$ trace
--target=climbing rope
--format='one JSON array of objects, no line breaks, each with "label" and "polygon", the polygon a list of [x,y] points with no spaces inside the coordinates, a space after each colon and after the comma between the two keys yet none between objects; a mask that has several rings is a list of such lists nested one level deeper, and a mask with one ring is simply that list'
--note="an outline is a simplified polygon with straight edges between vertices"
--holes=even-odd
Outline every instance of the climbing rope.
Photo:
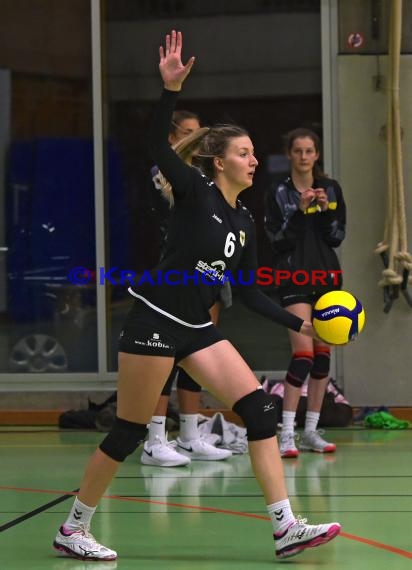
[{"label": "climbing rope", "polygon": [[399,298],[399,290],[403,294],[410,307],[412,307],[412,300],[407,288],[412,282],[410,274],[412,267],[412,256],[407,249],[407,230],[404,187],[400,115],[399,86],[401,41],[402,19],[402,0],[393,0],[391,4],[391,12],[389,36],[389,51],[387,121],[386,137],[387,141],[387,180],[388,184],[387,207],[383,240],[376,245],[375,253],[381,256],[384,267],[381,278],[378,285],[383,288],[384,298],[384,312],[389,312],[395,299]]}]

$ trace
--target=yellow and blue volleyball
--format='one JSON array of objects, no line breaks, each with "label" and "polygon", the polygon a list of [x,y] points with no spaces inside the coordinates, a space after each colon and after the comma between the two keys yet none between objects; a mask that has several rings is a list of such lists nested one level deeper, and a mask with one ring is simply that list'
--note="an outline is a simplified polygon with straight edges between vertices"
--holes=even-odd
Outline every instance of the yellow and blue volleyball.
[{"label": "yellow and blue volleyball", "polygon": [[350,293],[345,291],[331,291],[321,296],[314,305],[312,313],[312,323],[318,337],[326,343],[336,345],[342,345],[354,340],[363,329],[365,322],[365,312],[360,301]]}]

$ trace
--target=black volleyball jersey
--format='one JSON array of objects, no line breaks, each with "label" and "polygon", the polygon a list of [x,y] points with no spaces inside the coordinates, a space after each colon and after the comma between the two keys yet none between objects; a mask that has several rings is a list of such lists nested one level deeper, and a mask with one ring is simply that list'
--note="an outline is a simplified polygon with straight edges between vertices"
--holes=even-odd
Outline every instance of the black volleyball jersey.
[{"label": "black volleyball jersey", "polygon": [[292,278],[282,281],[282,286],[297,293],[323,293],[341,288],[342,280],[339,263],[335,250],[341,243],[345,236],[346,220],[346,208],[341,188],[337,181],[326,177],[314,179],[313,188],[324,188],[328,198],[329,204],[327,211],[321,211],[314,200],[304,213],[299,209],[300,195],[289,175],[286,179],[272,184],[265,194],[265,229],[271,245],[274,256],[274,270],[288,270],[291,275],[296,271],[303,271],[310,275],[312,271],[324,271],[328,273],[324,284],[319,280],[312,281],[311,277],[305,285],[293,283]]},{"label": "black volleyball jersey", "polygon": [[[161,262],[152,270],[143,275],[138,285],[129,289],[134,296],[140,298],[155,310],[180,323],[192,327],[204,327],[210,324],[209,309],[219,297],[219,292],[226,278],[233,279],[245,304],[262,315],[295,330],[300,330],[303,320],[281,309],[258,289],[255,283],[257,266],[256,238],[254,222],[248,210],[238,201],[235,209],[229,205],[216,185],[196,169],[185,164],[171,148],[168,142],[168,130],[178,93],[164,90],[154,114],[149,138],[152,157],[165,177],[172,185],[175,203],[170,216],[166,249]],[[241,282],[250,283],[244,286]]]}]

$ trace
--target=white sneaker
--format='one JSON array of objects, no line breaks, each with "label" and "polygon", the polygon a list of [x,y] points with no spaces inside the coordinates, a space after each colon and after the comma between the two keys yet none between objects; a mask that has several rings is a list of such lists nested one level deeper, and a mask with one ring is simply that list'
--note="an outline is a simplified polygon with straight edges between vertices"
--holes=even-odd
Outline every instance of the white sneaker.
[{"label": "white sneaker", "polygon": [[89,530],[82,526],[78,530],[65,532],[63,525],[59,530],[53,543],[54,548],[68,556],[82,560],[101,561],[109,561],[116,560],[117,556],[116,552],[98,543]]},{"label": "white sneaker", "polygon": [[217,461],[226,459],[232,456],[232,452],[228,450],[215,447],[209,443],[202,437],[188,441],[182,441],[180,437],[177,437],[177,444],[179,452],[193,460]]},{"label": "white sneaker", "polygon": [[301,440],[299,445],[299,449],[305,451],[312,451],[320,453],[332,453],[336,451],[336,444],[328,442],[321,437],[321,432],[323,435],[323,431],[317,430],[319,431],[305,431],[302,433]]},{"label": "white sneaker", "polygon": [[168,441],[167,438],[163,439],[156,435],[154,442],[150,443],[146,440],[141,456],[141,463],[147,465],[162,467],[170,467],[185,466],[190,463],[190,458],[176,451],[176,441]]},{"label": "white sneaker", "polygon": [[319,546],[328,542],[338,535],[341,529],[340,524],[336,522],[316,525],[310,525],[306,524],[306,519],[299,518],[287,529],[283,535],[279,536],[274,535],[276,550],[276,557],[281,559],[297,555],[305,549]]},{"label": "white sneaker", "polygon": [[295,441],[296,437],[294,432],[281,432],[279,439],[279,449],[281,457],[298,457],[300,451],[296,448]]}]

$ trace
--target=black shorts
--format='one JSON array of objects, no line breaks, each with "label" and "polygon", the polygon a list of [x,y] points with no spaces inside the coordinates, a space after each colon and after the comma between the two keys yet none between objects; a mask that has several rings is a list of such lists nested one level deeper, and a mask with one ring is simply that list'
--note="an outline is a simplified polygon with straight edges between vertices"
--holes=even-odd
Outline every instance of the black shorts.
[{"label": "black shorts", "polygon": [[193,328],[180,324],[148,307],[143,301],[136,300],[128,315],[124,326],[120,334],[118,346],[119,351],[132,354],[141,355],[164,356],[174,357],[177,363],[188,355],[226,339],[213,324],[200,328]]},{"label": "black shorts", "polygon": [[280,305],[284,308],[299,303],[310,304],[312,307],[316,302],[324,293],[317,292],[309,293],[305,293],[279,292]]}]

